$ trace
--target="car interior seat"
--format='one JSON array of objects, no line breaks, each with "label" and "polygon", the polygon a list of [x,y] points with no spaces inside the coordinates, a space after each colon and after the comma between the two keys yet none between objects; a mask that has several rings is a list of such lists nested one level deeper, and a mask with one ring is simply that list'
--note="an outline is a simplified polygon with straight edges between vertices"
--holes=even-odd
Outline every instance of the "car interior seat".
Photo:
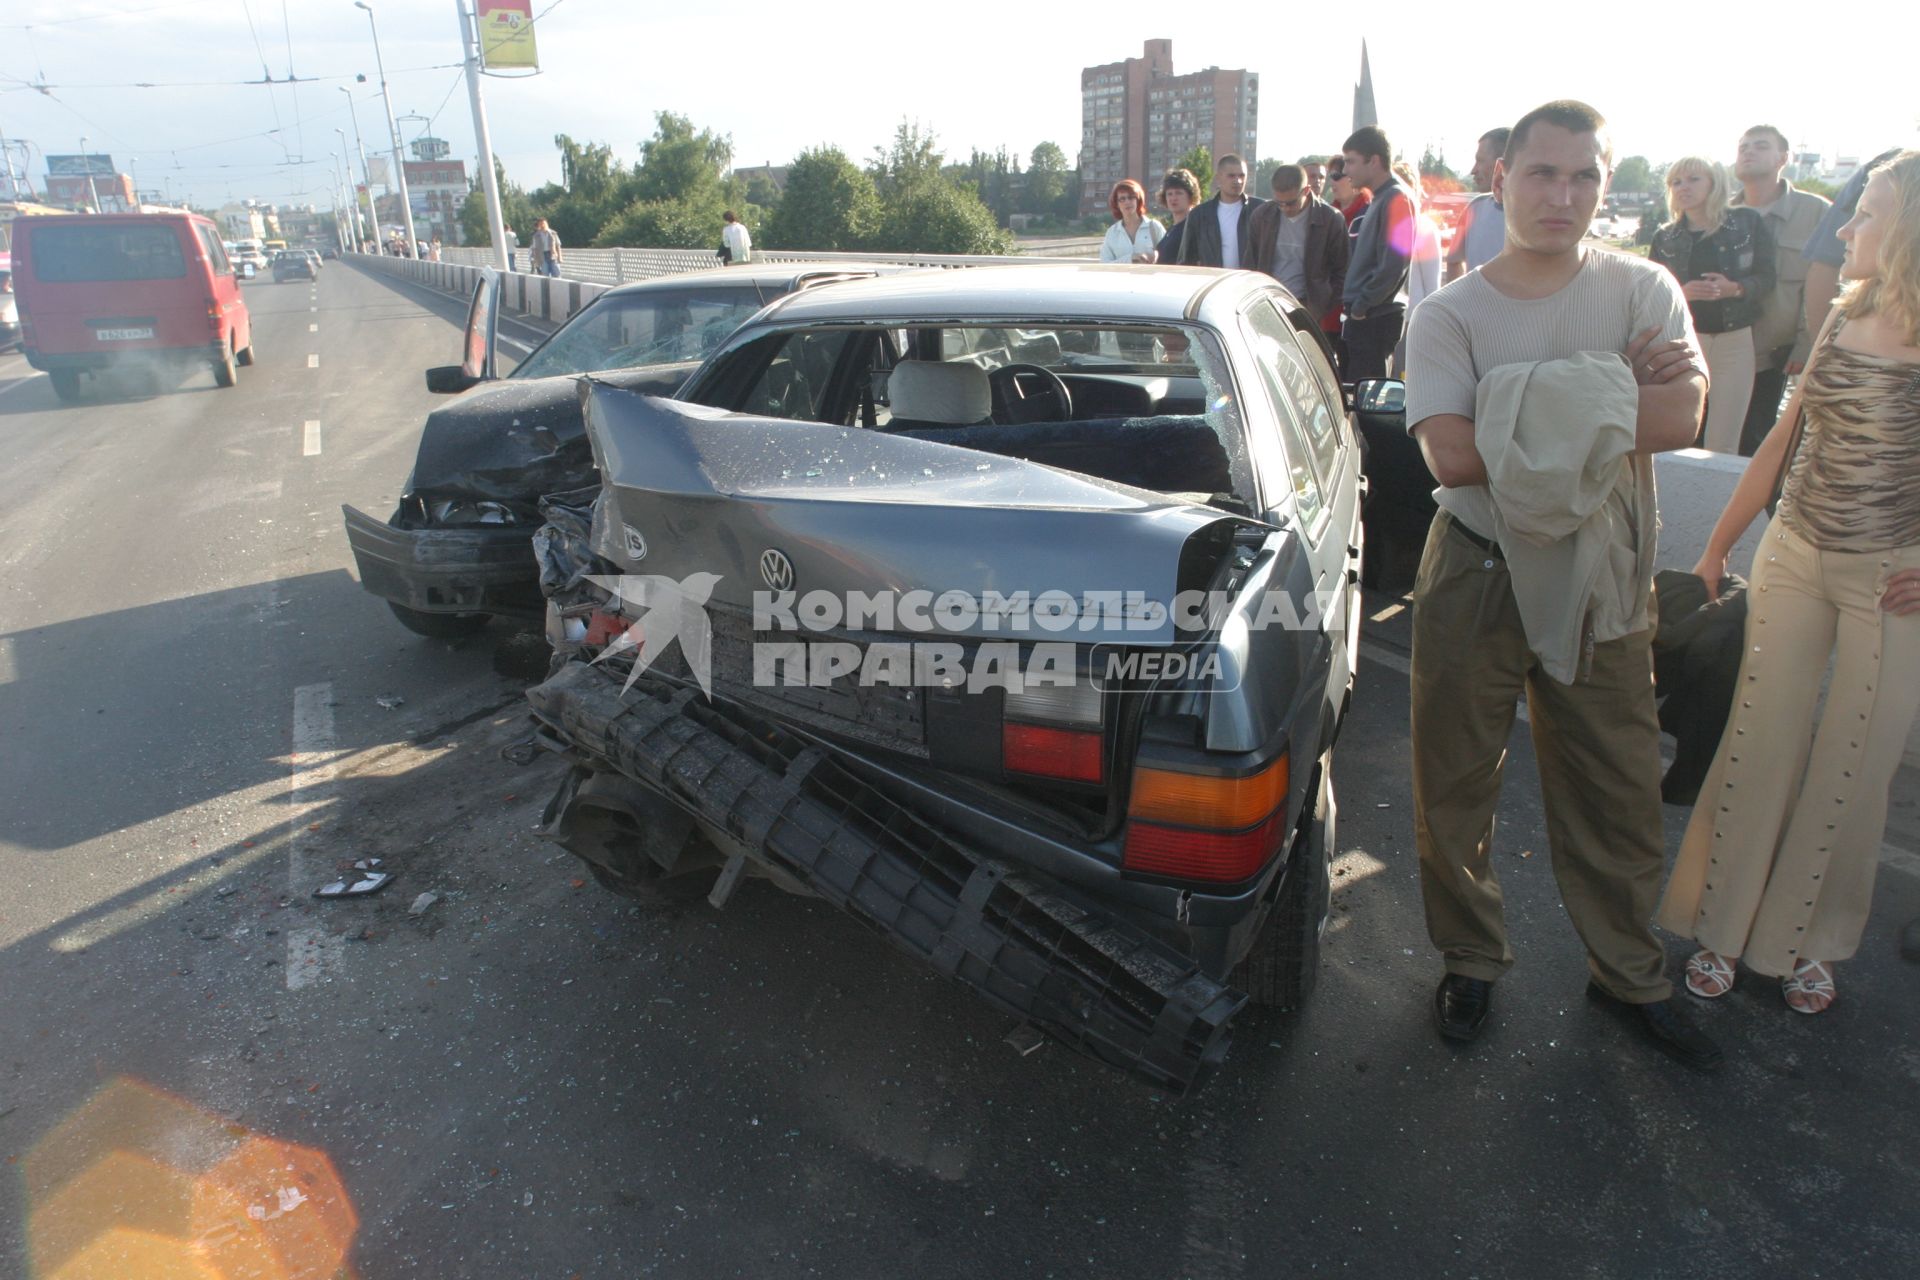
[{"label": "car interior seat", "polygon": [[894,367],[886,382],[893,429],[909,426],[953,426],[986,423],[990,418],[992,405],[988,373],[972,362],[903,361]]}]

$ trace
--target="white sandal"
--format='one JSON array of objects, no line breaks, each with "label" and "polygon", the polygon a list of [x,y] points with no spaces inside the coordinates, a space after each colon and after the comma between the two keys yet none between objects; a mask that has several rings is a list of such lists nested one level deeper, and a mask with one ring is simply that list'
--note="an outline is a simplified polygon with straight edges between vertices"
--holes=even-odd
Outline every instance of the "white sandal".
[{"label": "white sandal", "polygon": [[1735,981],[1734,961],[1704,948],[1688,959],[1685,966],[1685,987],[1692,995],[1704,999],[1716,999],[1732,991]]},{"label": "white sandal", "polygon": [[1783,998],[1790,1009],[1798,1013],[1809,1015],[1819,1014],[1831,1006],[1837,996],[1832,974],[1824,962],[1803,961],[1796,963],[1792,976],[1782,979]]}]

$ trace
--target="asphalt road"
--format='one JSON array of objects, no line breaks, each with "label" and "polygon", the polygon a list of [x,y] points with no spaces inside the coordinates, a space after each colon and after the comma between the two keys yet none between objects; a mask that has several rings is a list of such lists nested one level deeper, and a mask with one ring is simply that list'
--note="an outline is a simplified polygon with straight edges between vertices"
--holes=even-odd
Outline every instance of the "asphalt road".
[{"label": "asphalt road", "polygon": [[[1498,861],[1520,957],[1482,1042],[1456,1052],[1431,1033],[1427,1003],[1439,968],[1424,939],[1412,853],[1400,616],[1380,621],[1338,762],[1340,862],[1321,987],[1303,1016],[1243,1018],[1226,1068],[1194,1097],[1173,1101],[1052,1045],[1024,1058],[1003,1043],[1007,1021],[825,907],[750,883],[726,909],[645,910],[608,896],[530,831],[557,777],[551,761],[516,768],[498,750],[522,735],[519,692],[542,660],[538,638],[501,625],[456,646],[412,637],[354,582],[338,504],[386,513],[408,469],[428,396],[419,370],[454,358],[457,304],[330,265],[317,284],[249,285],[262,360],[227,391],[199,373],[166,390],[123,384],[70,408],[14,355],[0,359],[0,1181],[0,1275],[33,1275],[30,1244],[131,1209],[132,1195],[50,1198],[48,1169],[80,1167],[136,1121],[98,1109],[117,1079],[149,1085],[230,1135],[249,1131],[326,1154],[352,1200],[354,1274],[364,1277],[937,1276],[1895,1277],[1918,1268],[1920,969],[1898,959],[1893,933],[1920,910],[1920,859],[1890,848],[1873,925],[1829,1015],[1797,1018],[1758,980],[1700,1014],[1732,1059],[1719,1078],[1696,1077],[1646,1050],[1583,999],[1584,961],[1555,895],[1524,724],[1516,732]],[[307,894],[345,860],[379,855],[400,878],[380,897],[322,904]]]}]

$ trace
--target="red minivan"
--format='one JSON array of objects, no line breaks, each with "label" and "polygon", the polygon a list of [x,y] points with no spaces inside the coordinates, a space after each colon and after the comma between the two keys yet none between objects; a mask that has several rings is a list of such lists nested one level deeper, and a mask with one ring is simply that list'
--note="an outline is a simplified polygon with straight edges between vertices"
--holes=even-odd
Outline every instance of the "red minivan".
[{"label": "red minivan", "polygon": [[235,385],[237,365],[252,365],[254,354],[250,315],[215,223],[198,214],[172,213],[50,216],[18,219],[13,223],[13,279],[22,323],[21,346],[31,366],[49,373],[56,393],[65,402],[79,398],[81,373],[144,365],[209,366],[219,387]]}]

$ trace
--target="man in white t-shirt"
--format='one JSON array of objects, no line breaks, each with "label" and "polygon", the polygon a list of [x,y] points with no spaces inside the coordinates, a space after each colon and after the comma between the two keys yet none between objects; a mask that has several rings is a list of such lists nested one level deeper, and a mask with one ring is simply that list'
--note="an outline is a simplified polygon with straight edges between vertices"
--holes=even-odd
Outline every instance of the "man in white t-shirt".
[{"label": "man in white t-shirt", "polygon": [[1237,269],[1251,262],[1249,215],[1266,201],[1246,196],[1247,172],[1244,160],[1235,154],[1221,156],[1214,173],[1216,195],[1193,209],[1184,224],[1178,259],[1181,264]]},{"label": "man in white t-shirt", "polygon": [[752,245],[750,234],[733,210],[726,210],[723,214],[723,257],[727,265],[740,265],[750,261]]},{"label": "man in white t-shirt", "polygon": [[[1617,1011],[1653,1045],[1697,1070],[1717,1069],[1721,1050],[1673,1006],[1663,948],[1650,927],[1665,867],[1658,726],[1653,695],[1649,601],[1655,515],[1651,457],[1693,443],[1707,383],[1685,300],[1672,276],[1642,259],[1581,245],[1610,176],[1611,148],[1603,119],[1582,103],[1561,101],[1535,109],[1516,123],[1494,179],[1507,215],[1506,246],[1491,262],[1430,296],[1415,315],[1409,345],[1406,418],[1441,489],[1414,596],[1411,729],[1416,833],[1428,930],[1447,967],[1435,997],[1435,1019],[1442,1036],[1459,1042],[1476,1036],[1490,1009],[1492,985],[1513,963],[1492,856],[1494,819],[1517,697],[1526,695],[1556,880],[1588,955],[1590,998]],[[1582,671],[1567,685],[1547,674],[1528,643],[1494,521],[1487,467],[1475,444],[1478,382],[1500,366],[1561,360],[1586,352],[1617,352],[1632,368],[1639,395],[1634,450],[1606,507],[1620,545],[1607,554],[1633,583],[1607,607],[1599,594],[1585,604],[1591,629]]]}]

